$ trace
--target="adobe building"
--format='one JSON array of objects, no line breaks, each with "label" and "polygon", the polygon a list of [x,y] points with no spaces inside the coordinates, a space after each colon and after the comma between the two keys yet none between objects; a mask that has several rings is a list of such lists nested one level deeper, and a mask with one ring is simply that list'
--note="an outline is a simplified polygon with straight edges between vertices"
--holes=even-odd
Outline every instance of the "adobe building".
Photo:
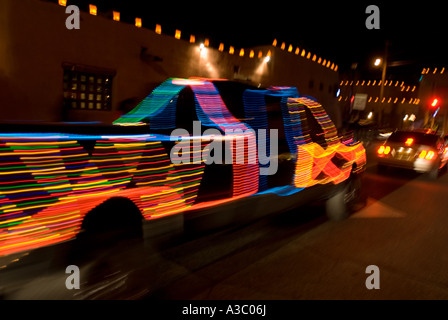
[{"label": "adobe building", "polygon": [[102,13],[100,8],[91,5],[88,12],[80,11],[80,28],[69,30],[65,25],[70,13],[66,13],[67,1],[21,0],[1,0],[0,6],[0,120],[67,121],[99,121],[110,123],[120,115],[120,107],[126,103],[131,105],[144,99],[159,84],[171,77],[201,77],[220,78],[242,81],[261,87],[276,86],[296,86],[301,94],[313,96],[325,107],[337,126],[341,126],[341,116],[336,94],[339,84],[338,64],[298,47],[276,41],[272,44],[250,48],[234,48],[232,44],[214,43],[212,39],[199,39],[178,29],[175,34],[164,34],[163,26],[148,24],[137,16],[134,24],[121,22],[119,12]]}]

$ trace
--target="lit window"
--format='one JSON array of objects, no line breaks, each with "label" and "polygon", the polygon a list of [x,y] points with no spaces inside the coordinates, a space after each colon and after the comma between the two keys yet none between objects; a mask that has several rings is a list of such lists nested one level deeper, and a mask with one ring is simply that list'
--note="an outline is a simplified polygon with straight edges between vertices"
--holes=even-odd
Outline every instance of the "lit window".
[{"label": "lit window", "polygon": [[110,111],[112,106],[111,102],[112,90],[112,81],[114,74],[113,72],[100,72],[97,70],[86,70],[87,68],[78,69],[68,65],[64,70],[63,77],[63,88],[64,106],[66,109],[87,110],[99,110]]}]

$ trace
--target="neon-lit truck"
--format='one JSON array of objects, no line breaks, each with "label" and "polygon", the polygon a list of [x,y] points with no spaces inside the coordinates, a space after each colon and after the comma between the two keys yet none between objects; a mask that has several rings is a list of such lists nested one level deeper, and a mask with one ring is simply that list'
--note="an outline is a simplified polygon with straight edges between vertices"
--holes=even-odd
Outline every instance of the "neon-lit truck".
[{"label": "neon-lit truck", "polygon": [[[366,161],[365,151],[361,143],[342,139],[322,106],[312,98],[301,96],[295,87],[252,88],[241,90],[240,106],[229,108],[219,91],[228,89],[231,82],[202,79],[180,79],[172,78],[162,83],[132,111],[116,120],[113,126],[67,124],[54,126],[3,124],[0,128],[0,256],[23,252],[76,239],[86,232],[118,230],[140,236],[145,234],[145,224],[175,216],[182,216],[182,222],[201,221],[203,226],[216,227],[236,219],[247,219],[288,209],[316,200],[326,200],[329,218],[340,219],[347,215],[349,205],[359,192],[359,175],[364,169]],[[227,162],[207,164],[205,154],[212,156],[210,148],[212,140],[215,146],[222,145]],[[201,129],[198,135],[193,129],[198,123]],[[265,132],[264,139],[260,139],[259,132]],[[270,132],[278,132],[275,138]]]}]

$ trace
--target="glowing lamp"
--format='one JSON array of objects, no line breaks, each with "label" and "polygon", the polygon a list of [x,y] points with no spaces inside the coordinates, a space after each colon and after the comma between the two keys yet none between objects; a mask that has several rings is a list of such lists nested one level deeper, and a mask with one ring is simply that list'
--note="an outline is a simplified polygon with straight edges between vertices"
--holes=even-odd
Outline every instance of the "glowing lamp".
[{"label": "glowing lamp", "polygon": [[120,12],[114,11],[113,12],[113,20],[116,21],[120,21]]},{"label": "glowing lamp", "polygon": [[161,34],[162,30],[162,29],[160,24],[156,24],[155,31],[157,34]]},{"label": "glowing lamp", "polygon": [[67,0],[58,0],[58,4],[62,6],[66,6],[67,4]]},{"label": "glowing lamp", "polygon": [[204,41],[204,45],[205,47],[209,47],[209,39],[206,38]]},{"label": "glowing lamp", "polygon": [[224,45],[225,44],[221,43],[220,42],[218,50],[222,52],[224,49]]},{"label": "glowing lamp", "polygon": [[229,48],[229,54],[234,54],[234,48],[235,47],[231,46]]},{"label": "glowing lamp", "polygon": [[140,28],[141,26],[142,28],[142,22],[141,18],[135,18],[135,26]]},{"label": "glowing lamp", "polygon": [[194,35],[190,35],[190,43],[195,43],[195,36]]},{"label": "glowing lamp", "polygon": [[89,4],[89,13],[92,15],[97,15],[97,7],[95,5]]},{"label": "glowing lamp", "polygon": [[249,57],[252,58],[254,57],[254,50],[251,50],[249,54]]},{"label": "glowing lamp", "polygon": [[244,56],[244,49],[241,49],[239,55],[240,56]]},{"label": "glowing lamp", "polygon": [[431,107],[437,107],[440,101],[436,98],[435,97],[431,103]]},{"label": "glowing lamp", "polygon": [[175,31],[175,37],[176,39],[180,39],[181,37],[181,31],[177,29]]}]

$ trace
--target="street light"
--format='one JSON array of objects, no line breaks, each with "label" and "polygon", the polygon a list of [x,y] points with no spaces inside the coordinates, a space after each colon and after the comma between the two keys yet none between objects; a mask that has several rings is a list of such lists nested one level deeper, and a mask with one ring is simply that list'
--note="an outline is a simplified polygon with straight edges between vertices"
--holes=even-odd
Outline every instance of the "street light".
[{"label": "street light", "polygon": [[[382,77],[380,91],[380,101],[383,101],[384,93],[384,87],[386,76],[388,53],[388,41],[386,41],[385,46],[385,48],[384,59],[378,58],[377,57],[374,63],[375,66],[380,66],[382,63]],[[381,126],[382,120],[382,111],[379,112],[378,124]]]}]

